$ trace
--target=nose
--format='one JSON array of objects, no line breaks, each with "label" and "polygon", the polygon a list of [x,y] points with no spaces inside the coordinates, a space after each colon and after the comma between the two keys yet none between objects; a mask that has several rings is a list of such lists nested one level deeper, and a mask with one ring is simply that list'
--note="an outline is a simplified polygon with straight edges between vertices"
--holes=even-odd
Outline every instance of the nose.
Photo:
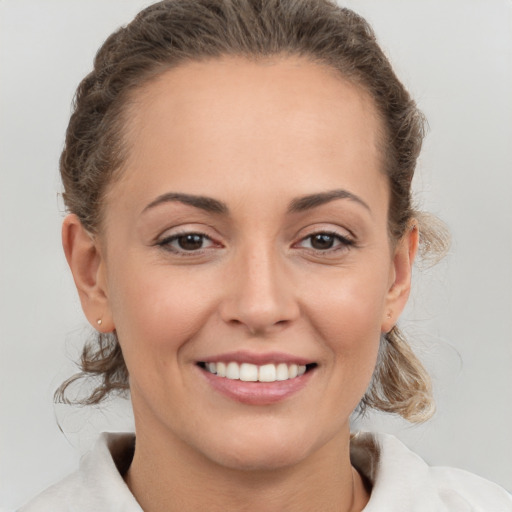
[{"label": "nose", "polygon": [[263,249],[261,247],[239,253],[236,264],[231,268],[226,285],[226,292],[220,308],[221,318],[227,323],[244,327],[252,335],[264,336],[283,328],[291,323],[299,316],[300,308],[295,296],[293,282],[286,267],[270,249]]}]

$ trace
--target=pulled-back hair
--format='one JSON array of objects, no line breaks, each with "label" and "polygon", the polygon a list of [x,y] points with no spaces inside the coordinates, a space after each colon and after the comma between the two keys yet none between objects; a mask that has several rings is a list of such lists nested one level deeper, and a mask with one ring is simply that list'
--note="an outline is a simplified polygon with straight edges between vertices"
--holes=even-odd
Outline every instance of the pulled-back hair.
[{"label": "pulled-back hair", "polygon": [[[134,93],[160,74],[183,63],[226,56],[239,56],[253,60],[282,56],[299,56],[335,69],[347,80],[363,88],[372,98],[384,128],[382,147],[383,171],[388,178],[390,193],[388,221],[390,239],[395,243],[402,237],[414,218],[418,222],[422,247],[427,256],[445,251],[448,236],[442,228],[436,229],[414,210],[411,201],[411,183],[424,134],[424,118],[407,91],[395,75],[388,60],[377,43],[373,30],[361,16],[328,0],[164,0],[141,11],[131,23],[112,34],[100,48],[94,60],[94,70],[79,84],[60,162],[65,204],[69,211],[77,215],[85,228],[93,235],[101,229],[105,190],[122,170],[128,149],[124,143],[128,113]],[[411,421],[423,421],[434,411],[429,376],[396,326],[382,338],[376,370],[370,386],[361,402],[361,408],[370,407],[398,414]],[[56,400],[69,401],[64,393],[71,383],[83,377],[96,377],[96,388],[81,403],[96,404],[112,393],[129,391],[128,371],[115,333],[101,334],[84,346],[81,361],[81,372],[67,380],[56,392]]]}]

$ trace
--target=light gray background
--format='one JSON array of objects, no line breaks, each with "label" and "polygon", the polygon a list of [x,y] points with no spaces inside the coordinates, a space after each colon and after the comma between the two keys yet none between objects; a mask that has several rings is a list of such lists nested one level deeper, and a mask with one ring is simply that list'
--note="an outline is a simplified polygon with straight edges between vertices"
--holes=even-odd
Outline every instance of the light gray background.
[{"label": "light gray background", "polygon": [[[368,18],[401,77],[428,116],[431,128],[421,160],[416,185],[423,206],[442,217],[452,230],[454,242],[449,258],[434,270],[416,274],[415,294],[403,322],[433,375],[438,405],[437,416],[424,426],[411,428],[401,421],[376,416],[363,421],[363,427],[392,431],[432,464],[460,466],[512,489],[512,271],[512,2],[508,0],[353,0],[344,2]],[[131,428],[129,404],[111,404],[103,410],[53,407],[53,389],[73,371],[71,361],[88,332],[60,247],[60,225],[63,214],[57,165],[74,89],[90,67],[94,52],[108,34],[150,2],[138,0],[0,0],[0,434],[0,507],[13,508],[75,468],[80,454],[89,447],[98,430]]]}]

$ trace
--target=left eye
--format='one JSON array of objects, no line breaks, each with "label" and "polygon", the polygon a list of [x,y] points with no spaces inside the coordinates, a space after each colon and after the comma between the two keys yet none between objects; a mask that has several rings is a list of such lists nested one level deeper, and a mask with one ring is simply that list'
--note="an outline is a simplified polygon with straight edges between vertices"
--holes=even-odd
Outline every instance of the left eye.
[{"label": "left eye", "polygon": [[206,235],[198,233],[184,233],[171,236],[166,238],[159,243],[160,246],[178,252],[193,252],[210,247],[214,245],[213,241]]},{"label": "left eye", "polygon": [[350,240],[340,235],[332,233],[323,232],[321,233],[316,233],[305,238],[298,244],[302,247],[312,249],[319,251],[326,251],[337,247],[344,246],[349,246],[354,243]]}]

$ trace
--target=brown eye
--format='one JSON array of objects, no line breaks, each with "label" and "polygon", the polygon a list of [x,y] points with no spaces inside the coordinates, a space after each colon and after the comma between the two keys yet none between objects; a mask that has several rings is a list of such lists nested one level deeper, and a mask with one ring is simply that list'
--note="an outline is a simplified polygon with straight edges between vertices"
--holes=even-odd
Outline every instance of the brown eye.
[{"label": "brown eye", "polygon": [[188,234],[179,236],[176,240],[179,247],[184,250],[188,251],[192,251],[197,250],[202,248],[204,240],[204,236],[199,234]]},{"label": "brown eye", "polygon": [[195,252],[215,246],[215,243],[206,235],[199,233],[183,233],[179,234],[173,235],[164,239],[158,243],[159,246],[171,252],[184,254],[187,253]]},{"label": "brown eye", "polygon": [[336,239],[334,235],[324,233],[320,233],[310,237],[311,247],[317,250],[326,250],[332,248]]},{"label": "brown eye", "polygon": [[297,245],[302,248],[317,251],[329,253],[339,250],[342,250],[354,245],[354,241],[346,237],[336,233],[328,232],[317,232],[302,239]]}]

